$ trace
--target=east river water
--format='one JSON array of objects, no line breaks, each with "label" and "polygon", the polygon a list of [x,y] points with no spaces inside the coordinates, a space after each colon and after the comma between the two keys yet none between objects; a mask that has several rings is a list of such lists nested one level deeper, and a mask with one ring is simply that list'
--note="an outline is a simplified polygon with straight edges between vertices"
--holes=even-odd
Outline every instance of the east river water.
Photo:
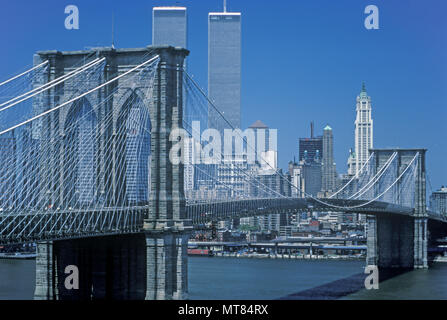
[{"label": "east river water", "polygon": [[[304,260],[228,258],[214,257],[190,257],[188,269],[189,299],[227,299],[231,300],[246,299],[447,299],[447,263],[437,263],[427,270],[415,270],[393,276],[386,280],[380,282],[379,290],[367,290],[363,288],[364,276],[364,261]],[[35,285],[35,260],[0,260],[0,299],[32,299]]]}]

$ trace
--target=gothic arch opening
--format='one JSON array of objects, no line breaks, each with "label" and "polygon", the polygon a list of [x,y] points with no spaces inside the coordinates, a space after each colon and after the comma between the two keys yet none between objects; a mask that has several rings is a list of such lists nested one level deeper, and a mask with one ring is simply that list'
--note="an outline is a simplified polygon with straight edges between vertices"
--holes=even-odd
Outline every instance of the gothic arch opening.
[{"label": "gothic arch opening", "polygon": [[97,197],[96,186],[96,177],[97,141],[96,137],[97,117],[89,101],[85,98],[82,98],[73,103],[67,115],[64,126],[65,133],[64,140],[64,191],[63,202],[66,207],[85,207],[94,203]]},{"label": "gothic arch opening", "polygon": [[151,142],[151,122],[148,108],[137,94],[133,92],[126,101],[120,111],[117,122],[116,129],[116,136],[117,140],[116,149],[115,173],[116,185],[116,195],[118,203],[128,205],[145,205],[149,204],[150,184]]}]

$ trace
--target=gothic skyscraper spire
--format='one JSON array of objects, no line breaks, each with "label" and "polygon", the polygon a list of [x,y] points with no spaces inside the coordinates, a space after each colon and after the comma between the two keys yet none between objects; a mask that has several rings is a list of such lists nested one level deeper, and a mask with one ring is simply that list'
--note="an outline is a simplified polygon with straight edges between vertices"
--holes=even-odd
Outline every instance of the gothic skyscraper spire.
[{"label": "gothic skyscraper spire", "polygon": [[355,123],[355,162],[354,166],[350,168],[351,170],[348,174],[358,174],[363,165],[367,160],[369,156],[369,149],[373,148],[373,122],[371,114],[372,110],[371,101],[371,97],[367,93],[365,83],[362,83],[362,89],[359,95],[356,100],[356,114],[357,112]]}]

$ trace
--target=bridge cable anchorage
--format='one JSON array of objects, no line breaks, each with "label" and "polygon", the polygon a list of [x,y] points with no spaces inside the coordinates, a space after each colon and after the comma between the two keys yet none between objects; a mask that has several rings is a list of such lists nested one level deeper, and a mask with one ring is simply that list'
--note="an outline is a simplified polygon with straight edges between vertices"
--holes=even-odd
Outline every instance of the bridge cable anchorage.
[{"label": "bridge cable anchorage", "polygon": [[372,152],[367,160],[362,166],[358,173],[357,173],[342,187],[337,191],[330,196],[329,199],[333,198],[334,197],[340,193],[342,191],[356,179],[358,179],[360,174],[363,173],[363,169],[367,166],[374,155],[374,152]]},{"label": "bridge cable anchorage", "polygon": [[[106,58],[97,59],[78,69],[74,70],[69,73],[51,81],[47,83],[40,87],[34,89],[21,95],[10,100],[0,104],[0,112],[8,109],[39,94],[52,88],[89,69],[94,66],[104,61],[105,61]],[[14,101],[18,99],[21,100]]]},{"label": "bridge cable anchorage", "polygon": [[12,81],[25,75],[26,74],[31,72],[43,66],[44,66],[49,63],[48,59],[40,64],[35,66],[30,69],[15,76],[14,76],[11,78],[0,83],[0,87]]},{"label": "bridge cable anchorage", "polygon": [[383,176],[386,171],[390,166],[393,160],[394,161],[395,160],[397,156],[397,152],[394,152],[390,158],[387,161],[380,169],[372,179],[368,181],[365,185],[347,199],[353,199],[351,198],[357,199],[364,194],[374,186],[377,181]]},{"label": "bridge cable anchorage", "polygon": [[111,83],[116,81],[128,74],[154,61],[160,57],[158,55],[153,58],[133,68],[114,78],[110,80],[105,83],[100,85],[95,88],[88,91],[88,92],[84,93],[79,96],[69,100],[53,108],[31,118],[7,129],[0,132],[0,135],[4,134],[13,130],[42,117],[59,109],[81,98],[110,84]]}]

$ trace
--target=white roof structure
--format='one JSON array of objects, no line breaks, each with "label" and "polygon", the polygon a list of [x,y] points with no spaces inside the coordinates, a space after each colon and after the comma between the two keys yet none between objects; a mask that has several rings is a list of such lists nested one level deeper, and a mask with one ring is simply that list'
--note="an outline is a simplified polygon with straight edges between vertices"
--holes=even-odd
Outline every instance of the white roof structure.
[{"label": "white roof structure", "polygon": [[239,12],[211,12],[209,13],[210,17],[212,15],[228,16],[226,15],[231,16],[239,16],[242,14]]},{"label": "white roof structure", "polygon": [[153,10],[186,10],[186,7],[181,7],[169,6],[171,7],[167,6],[163,6],[165,7],[153,7]]}]

